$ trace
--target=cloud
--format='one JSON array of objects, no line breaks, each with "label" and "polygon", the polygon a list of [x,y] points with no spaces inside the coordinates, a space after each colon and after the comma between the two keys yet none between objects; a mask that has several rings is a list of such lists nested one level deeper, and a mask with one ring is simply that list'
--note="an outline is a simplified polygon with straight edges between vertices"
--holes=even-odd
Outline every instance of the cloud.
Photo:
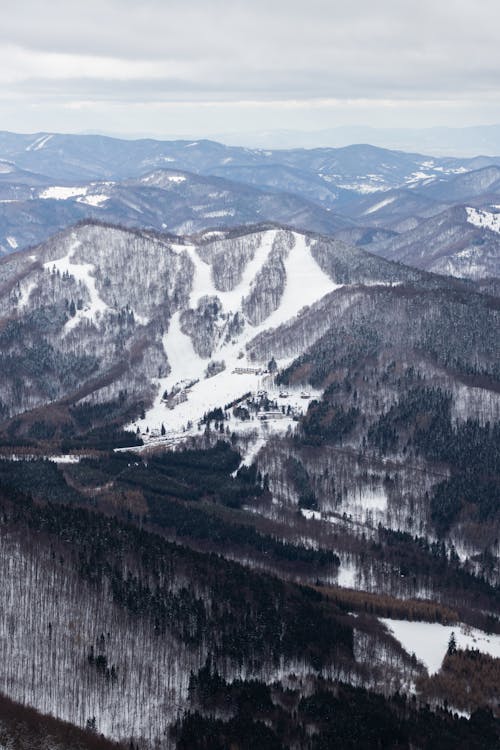
[{"label": "cloud", "polygon": [[48,106],[55,101],[71,109],[71,102],[108,102],[110,106],[122,104],[212,102],[227,102],[237,108],[239,102],[283,103],[286,108],[337,106],[337,101],[355,109],[353,102],[369,102],[383,110],[384,102],[433,101],[492,102],[498,95],[500,56],[497,35],[500,9],[494,0],[484,0],[477,6],[462,0],[377,0],[272,0],[140,0],[71,0],[42,3],[37,0],[4,0],[0,38],[0,100],[8,101],[14,91],[21,92],[35,104]]}]

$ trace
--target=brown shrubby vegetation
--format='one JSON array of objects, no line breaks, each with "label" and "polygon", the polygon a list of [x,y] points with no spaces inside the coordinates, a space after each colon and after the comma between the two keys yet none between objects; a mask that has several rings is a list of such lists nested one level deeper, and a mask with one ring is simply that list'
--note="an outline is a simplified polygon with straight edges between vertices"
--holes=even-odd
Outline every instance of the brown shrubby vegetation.
[{"label": "brown shrubby vegetation", "polygon": [[484,654],[474,649],[466,649],[447,654],[438,673],[429,677],[422,677],[417,680],[417,689],[423,699],[433,703],[446,704],[453,708],[470,713],[482,707],[489,707],[497,718],[500,717],[500,659]]}]

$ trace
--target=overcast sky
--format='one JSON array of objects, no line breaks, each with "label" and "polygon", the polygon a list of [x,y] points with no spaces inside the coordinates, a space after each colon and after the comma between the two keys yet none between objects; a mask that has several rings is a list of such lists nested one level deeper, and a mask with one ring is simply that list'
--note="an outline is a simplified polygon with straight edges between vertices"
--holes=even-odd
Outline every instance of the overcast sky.
[{"label": "overcast sky", "polygon": [[282,0],[3,0],[0,30],[0,128],[26,132],[53,131],[196,136],[267,129],[314,130],[350,124],[396,127],[460,126],[500,122],[500,2],[494,0]]}]

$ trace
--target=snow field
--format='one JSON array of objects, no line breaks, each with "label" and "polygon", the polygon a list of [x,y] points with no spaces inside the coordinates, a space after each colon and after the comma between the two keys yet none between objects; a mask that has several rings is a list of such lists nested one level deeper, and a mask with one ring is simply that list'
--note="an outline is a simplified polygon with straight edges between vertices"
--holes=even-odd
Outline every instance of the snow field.
[{"label": "snow field", "polygon": [[500,233],[500,214],[488,212],[486,211],[470,207],[466,207],[467,219],[468,223],[480,228],[485,228],[496,233]]},{"label": "snow field", "polygon": [[41,199],[66,200],[76,198],[77,202],[86,204],[95,207],[101,207],[109,198],[108,194],[100,193],[89,193],[89,188],[86,186],[79,187],[75,186],[68,187],[64,186],[51,186],[40,192],[38,197]]},{"label": "snow field", "polygon": [[457,647],[461,649],[476,649],[495,658],[500,658],[500,635],[489,635],[482,631],[460,624],[453,626],[446,626],[438,623],[414,622],[384,618],[380,618],[408,653],[414,653],[418,660],[424,664],[430,674],[436,673],[440,668],[447,649],[452,631],[455,635]]},{"label": "snow field", "polygon": [[86,195],[88,188],[86,187],[74,187],[52,186],[40,192],[39,198],[44,199],[66,200],[75,197]]}]

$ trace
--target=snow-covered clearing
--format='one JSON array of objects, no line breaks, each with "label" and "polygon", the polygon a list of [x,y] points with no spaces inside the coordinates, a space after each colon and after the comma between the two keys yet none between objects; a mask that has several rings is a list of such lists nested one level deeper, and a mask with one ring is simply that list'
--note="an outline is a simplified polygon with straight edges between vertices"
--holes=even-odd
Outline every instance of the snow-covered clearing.
[{"label": "snow-covered clearing", "polygon": [[341,564],[338,571],[337,586],[354,589],[356,588],[356,581],[357,567],[351,560],[345,557],[341,559]]},{"label": "snow-covered clearing", "polygon": [[74,187],[56,186],[52,186],[45,189],[39,193],[39,198],[44,199],[66,200],[75,197],[86,195],[88,188],[86,187]]},{"label": "snow-covered clearing", "polygon": [[345,183],[341,184],[338,184],[338,187],[344,189],[353,191],[362,194],[369,194],[379,192],[383,192],[391,189],[390,186],[384,185],[376,185],[368,183]]},{"label": "snow-covered clearing", "polygon": [[365,523],[378,517],[384,515],[387,510],[388,499],[385,491],[383,487],[367,487],[363,486],[349,494],[342,503],[342,507],[346,513],[358,522]]},{"label": "snow-covered clearing", "polygon": [[227,210],[216,210],[204,213],[204,218],[220,218],[228,216],[235,216],[235,209],[229,209]]},{"label": "snow-covered clearing", "polygon": [[108,310],[107,304],[101,299],[97,290],[95,278],[92,274],[94,270],[93,264],[87,263],[75,263],[71,260],[80,243],[78,240],[74,240],[67,255],[56,260],[44,263],[44,267],[50,271],[54,270],[62,273],[67,272],[78,281],[87,287],[88,293],[90,297],[90,304],[80,310],[77,310],[75,315],[67,322],[65,328],[66,332],[74,328],[84,319],[94,319]]},{"label": "snow-covered clearing", "polygon": [[500,214],[488,212],[483,210],[470,207],[466,207],[467,219],[468,223],[480,228],[485,228],[496,233],[500,233]]},{"label": "snow-covered clearing", "polygon": [[384,618],[380,618],[408,653],[414,652],[416,656],[426,667],[430,675],[436,672],[440,669],[452,631],[455,635],[457,647],[463,649],[475,649],[500,659],[500,635],[489,635],[482,631],[459,624],[455,626],[446,626],[438,623],[414,622]]}]

